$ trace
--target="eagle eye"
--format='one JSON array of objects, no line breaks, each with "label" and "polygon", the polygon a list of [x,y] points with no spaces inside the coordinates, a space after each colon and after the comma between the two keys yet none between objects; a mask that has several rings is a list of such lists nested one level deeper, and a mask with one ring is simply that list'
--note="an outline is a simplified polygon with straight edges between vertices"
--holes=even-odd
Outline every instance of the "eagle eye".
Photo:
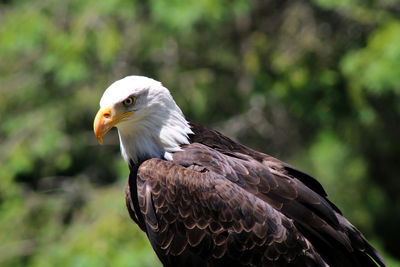
[{"label": "eagle eye", "polygon": [[134,97],[130,97],[126,99],[122,102],[125,107],[131,106],[135,103],[135,99]]}]

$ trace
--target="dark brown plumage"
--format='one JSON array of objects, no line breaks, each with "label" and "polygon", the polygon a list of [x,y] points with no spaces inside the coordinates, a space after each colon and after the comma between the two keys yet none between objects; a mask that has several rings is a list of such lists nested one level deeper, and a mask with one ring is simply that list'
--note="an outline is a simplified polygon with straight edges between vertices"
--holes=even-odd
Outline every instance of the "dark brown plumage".
[{"label": "dark brown plumage", "polygon": [[156,253],[165,266],[371,266],[385,266],[383,259],[356,228],[349,223],[341,214],[339,209],[327,199],[325,191],[315,179],[303,172],[270,156],[255,151],[237,143],[215,131],[190,122],[193,133],[190,137],[190,144],[182,145],[182,151],[172,153],[173,161],[156,158],[142,159],[136,164],[130,163],[131,172],[126,193],[127,206],[131,217],[147,235]]}]

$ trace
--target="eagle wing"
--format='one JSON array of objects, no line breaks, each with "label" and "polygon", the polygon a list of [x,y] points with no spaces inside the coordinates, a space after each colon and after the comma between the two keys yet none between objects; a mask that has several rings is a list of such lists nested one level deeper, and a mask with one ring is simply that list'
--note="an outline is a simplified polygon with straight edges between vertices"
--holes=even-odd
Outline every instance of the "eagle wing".
[{"label": "eagle wing", "polygon": [[151,159],[143,163],[138,170],[137,181],[138,202],[148,237],[154,249],[165,266],[227,266],[250,265],[259,266],[263,264],[276,264],[280,266],[292,263],[302,266],[324,266],[325,264],[308,240],[298,231],[292,220],[252,193],[226,178],[222,175],[198,165],[183,166],[174,162],[157,159]]},{"label": "eagle wing", "polygon": [[[330,266],[385,266],[384,260],[355,227],[343,217],[339,209],[327,199],[327,194],[319,182],[309,175],[273,157],[253,150],[234,141],[218,132],[191,121],[191,126],[195,134],[191,136],[191,144],[180,157],[180,164],[199,164],[200,159],[204,165],[213,168],[209,161],[222,163],[214,171],[230,172],[225,177],[249,190],[294,221],[295,225],[314,246]],[[254,182],[254,177],[258,177],[260,182]],[[201,152],[202,156],[195,155]],[[241,171],[247,169],[248,173]]]},{"label": "eagle wing", "polygon": [[158,159],[151,159],[141,164],[137,174],[137,195],[143,228],[146,232],[153,247],[166,266],[192,265],[195,261],[200,267],[214,261],[215,266],[245,264],[257,265],[264,263],[283,265],[292,264],[304,266],[323,266],[327,263],[332,266],[376,266],[375,261],[384,266],[383,260],[357,229],[346,220],[335,206],[326,199],[326,195],[319,183],[307,186],[305,174],[268,156],[255,158],[249,155],[232,150],[223,151],[198,143],[193,143],[183,147],[182,151],[174,153],[172,162]]}]

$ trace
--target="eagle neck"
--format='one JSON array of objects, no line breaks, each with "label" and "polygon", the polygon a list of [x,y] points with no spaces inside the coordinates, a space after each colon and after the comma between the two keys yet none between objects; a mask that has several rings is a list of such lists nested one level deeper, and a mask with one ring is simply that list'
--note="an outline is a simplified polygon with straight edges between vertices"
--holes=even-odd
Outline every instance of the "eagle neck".
[{"label": "eagle neck", "polygon": [[157,137],[152,135],[144,134],[137,133],[137,130],[127,134],[123,131],[119,131],[120,145],[121,149],[121,153],[126,162],[130,165],[135,166],[139,166],[143,162],[148,159],[153,158],[162,158],[163,154],[165,153]]},{"label": "eagle neck", "polygon": [[193,133],[190,128],[189,123],[186,121],[181,112],[176,112],[176,114],[169,114],[168,119],[164,120],[156,119],[161,116],[155,116],[151,119],[146,120],[146,124],[136,121],[134,126],[127,124],[119,125],[118,130],[122,156],[129,165],[132,162],[136,165],[148,159],[155,158],[163,158],[167,160],[172,160],[172,153],[176,152],[181,150],[181,145],[189,144],[189,134]]}]

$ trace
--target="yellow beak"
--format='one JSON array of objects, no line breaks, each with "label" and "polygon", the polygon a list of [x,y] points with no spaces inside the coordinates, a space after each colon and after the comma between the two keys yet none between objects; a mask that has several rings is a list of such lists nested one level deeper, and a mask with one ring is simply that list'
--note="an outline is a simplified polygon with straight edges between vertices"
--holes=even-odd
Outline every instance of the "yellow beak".
[{"label": "yellow beak", "polygon": [[95,135],[99,143],[102,145],[103,143],[102,137],[113,127],[117,124],[123,119],[133,114],[135,112],[133,111],[132,111],[120,114],[115,112],[114,110],[109,107],[104,107],[106,108],[100,108],[96,115],[93,126]]}]

